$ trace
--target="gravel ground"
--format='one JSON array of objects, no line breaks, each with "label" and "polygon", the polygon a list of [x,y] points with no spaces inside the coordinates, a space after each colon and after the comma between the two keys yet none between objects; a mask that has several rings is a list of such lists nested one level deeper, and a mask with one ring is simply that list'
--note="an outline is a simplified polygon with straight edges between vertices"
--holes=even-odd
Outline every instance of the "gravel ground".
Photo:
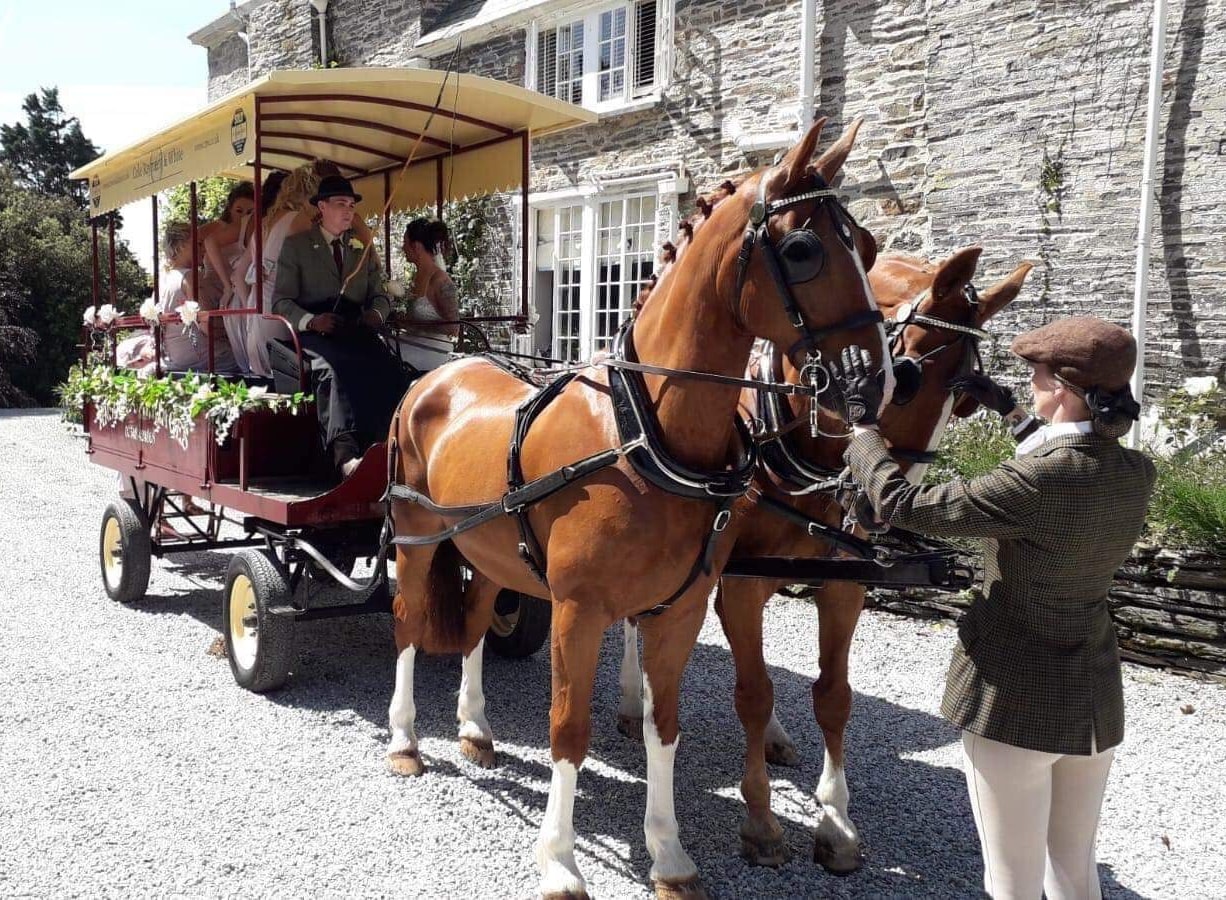
[{"label": "gravel ground", "polygon": [[[108,602],[100,586],[96,545],[101,511],[116,489],[113,474],[90,464],[53,412],[0,412],[0,456],[11,464],[0,479],[0,544],[13,551],[0,592],[0,896],[285,896],[532,897],[536,879],[530,849],[544,810],[549,780],[547,740],[548,653],[524,661],[486,660],[488,708],[499,751],[499,768],[483,772],[460,757],[453,731],[459,660],[430,657],[417,665],[418,727],[430,772],[417,781],[386,775],[383,760],[393,661],[390,624],[382,617],[309,623],[299,630],[300,663],[288,689],[263,698],[237,688],[224,661],[205,652],[218,634],[224,554],[198,554],[156,562],[147,600],[127,609]],[[682,837],[714,897],[973,897],[981,871],[955,731],[936,714],[953,632],[948,626],[867,613],[857,633],[852,671],[857,703],[849,737],[852,813],[867,842],[867,865],[849,878],[830,877],[807,859],[822,741],[810,715],[809,686],[816,673],[815,618],[810,605],[779,599],[768,612],[767,643],[780,712],[805,758],[800,769],[774,771],[775,805],[797,856],[779,871],[750,868],[737,857],[741,734],[731,705],[732,661],[713,614],[708,619],[686,676],[675,790]],[[1225,897],[1226,688],[1131,666],[1125,674],[1129,732],[1112,774],[1099,839],[1100,872],[1107,897]],[[576,817],[579,862],[597,897],[645,897],[649,860],[643,844],[644,756],[614,729],[619,629],[607,637],[597,687],[591,757],[579,777]]]}]

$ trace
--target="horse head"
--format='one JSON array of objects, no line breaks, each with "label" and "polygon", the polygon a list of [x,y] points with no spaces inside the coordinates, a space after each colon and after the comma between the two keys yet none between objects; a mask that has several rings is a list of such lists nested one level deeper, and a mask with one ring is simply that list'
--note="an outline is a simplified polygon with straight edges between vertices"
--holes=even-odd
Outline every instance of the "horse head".
[{"label": "horse head", "polygon": [[910,256],[892,255],[881,258],[869,276],[891,332],[896,385],[892,404],[884,411],[880,428],[900,462],[923,465],[929,462],[951,414],[964,417],[975,410],[973,399],[952,394],[947,386],[951,379],[974,370],[979,363],[981,342],[992,338],[982,329],[989,319],[1016,298],[1032,265],[1023,262],[1009,276],[982,293],[975,291],[973,280],[982,249],[974,245],[957,251],[937,265]]},{"label": "horse head", "polygon": [[[858,121],[816,161],[812,160],[825,119],[819,119],[779,163],[747,178],[727,200],[714,206],[707,229],[719,222],[721,232],[740,233],[740,239],[729,242],[719,262],[719,291],[729,299],[737,326],[755,337],[765,338],[784,351],[785,357],[819,388],[825,380],[823,361],[837,358],[844,347],[855,344],[867,349],[883,375],[887,403],[894,387],[886,339],[876,301],[866,273],[876,253],[875,242],[842,205],[830,185],[854,144]],[[827,410],[839,408],[829,389],[818,397]]]}]

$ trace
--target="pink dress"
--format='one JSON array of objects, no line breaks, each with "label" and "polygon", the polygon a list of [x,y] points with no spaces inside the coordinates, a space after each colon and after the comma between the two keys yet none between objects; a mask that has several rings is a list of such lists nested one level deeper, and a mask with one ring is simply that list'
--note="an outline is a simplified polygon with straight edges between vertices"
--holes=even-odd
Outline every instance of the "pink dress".
[{"label": "pink dress", "polygon": [[[252,316],[247,324],[246,345],[248,361],[251,372],[269,377],[271,373],[266,345],[269,340],[290,337],[290,332],[283,323]],[[263,303],[262,308],[265,313],[271,311],[275,288],[277,263],[282,247],[297,214],[293,211],[286,211],[272,226],[264,240],[262,249],[263,263]],[[246,280],[252,284],[249,306],[255,306],[254,265]]]}]

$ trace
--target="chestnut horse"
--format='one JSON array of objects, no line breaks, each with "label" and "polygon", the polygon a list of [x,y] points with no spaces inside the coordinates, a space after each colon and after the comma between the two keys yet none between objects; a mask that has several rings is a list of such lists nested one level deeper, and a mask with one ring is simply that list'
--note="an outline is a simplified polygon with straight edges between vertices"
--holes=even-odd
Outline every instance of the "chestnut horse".
[{"label": "chestnut horse", "polygon": [[[911,480],[922,478],[928,456],[936,449],[950,414],[965,415],[975,408],[965,397],[957,400],[947,387],[948,381],[966,367],[974,335],[954,330],[960,327],[978,328],[1016,297],[1031,266],[1027,262],[981,295],[968,291],[981,250],[970,246],[937,265],[897,254],[880,258],[869,274],[875,295],[889,326],[906,305],[929,321],[918,321],[895,331],[895,372],[911,369],[907,377],[897,377],[893,403],[883,413],[880,428]],[[762,620],[765,603],[786,581],[723,577],[719,584],[716,606],[733,653],[737,677],[734,703],[746,733],[745,771],[741,787],[748,814],[740,829],[743,855],[755,864],[780,865],[789,857],[781,827],[771,811],[767,761],[794,765],[798,759],[791,740],[773,715],[773,689],[762,653]],[[858,833],[848,814],[848,792],[844,771],[844,732],[850,716],[852,694],[848,679],[848,653],[866,592],[861,584],[829,581],[816,593],[819,616],[820,675],[813,687],[814,713],[825,739],[825,760],[816,796],[824,812],[815,835],[814,858],[833,872],[851,872],[862,863]],[[833,552],[831,548],[757,503],[744,500],[730,526],[736,533],[732,556],[812,556]],[[844,513],[830,494],[803,493],[804,483],[771,470],[760,465],[756,486],[765,496],[780,499],[806,515],[837,527]],[[847,440],[829,435],[841,429],[830,420],[822,428],[829,436],[812,438],[803,427],[784,436],[793,455],[817,477],[840,470]],[[618,729],[635,736],[641,707],[635,627],[627,621]],[[761,416],[756,395],[748,391],[742,401],[750,416]],[[797,370],[784,361],[784,377],[795,381]],[[792,418],[806,412],[792,403]]]},{"label": "chestnut horse", "polygon": [[[413,668],[416,651],[463,653],[465,678],[459,702],[460,738],[468,756],[493,746],[477,684],[481,643],[499,586],[551,598],[553,607],[550,739],[554,770],[536,852],[545,897],[585,897],[585,883],[574,857],[573,805],[577,774],[589,748],[591,692],[603,633],[610,624],[672,600],[660,614],[642,619],[647,775],[646,843],[652,859],[651,877],[660,896],[703,896],[696,867],[681,845],[674,813],[672,777],[678,734],[679,680],[706,613],[708,597],[731,547],[710,502],[674,495],[638,473],[622,452],[617,461],[529,507],[528,522],[542,551],[545,585],[535,579],[518,548],[527,541],[510,516],[500,515],[441,544],[398,545],[394,625],[398,656],[390,717],[389,767],[404,775],[423,771],[414,731]],[[825,189],[851,147],[846,138],[810,164],[824,120],[816,123],[778,165],[752,175],[714,208],[655,287],[630,332],[640,363],[739,378],[744,372],[755,336],[789,348],[798,367],[813,349],[830,359],[850,343],[873,348],[873,365],[885,367],[887,396],[892,389],[886,338],[859,252],[872,240]],[[426,375],[407,393],[390,432],[396,476],[427,503],[396,502],[392,510],[397,537],[440,534],[457,522],[438,508],[474,507],[507,493],[502,464],[516,426],[516,408],[534,394],[534,389],[484,358],[453,362]],[[662,453],[692,471],[724,473],[738,446],[737,412],[740,388],[684,377],[648,375],[643,378]],[[521,444],[523,478],[530,481],[623,443],[610,401],[613,373],[595,364],[570,381],[540,413]],[[716,531],[709,568],[695,563]],[[460,579],[462,560],[477,573],[465,587]]]}]

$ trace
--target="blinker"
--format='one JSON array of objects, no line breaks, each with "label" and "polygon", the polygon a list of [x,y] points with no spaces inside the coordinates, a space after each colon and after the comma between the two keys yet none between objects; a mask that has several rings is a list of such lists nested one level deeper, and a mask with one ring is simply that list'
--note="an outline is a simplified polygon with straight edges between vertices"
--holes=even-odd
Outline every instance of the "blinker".
[{"label": "blinker", "polygon": [[814,232],[808,229],[796,229],[787,233],[778,244],[778,252],[786,280],[790,284],[804,283],[817,277],[824,267],[825,253],[820,240]]},{"label": "blinker", "polygon": [[893,366],[893,372],[895,380],[895,386],[891,401],[894,406],[905,406],[915,398],[922,383],[923,374],[920,362],[908,356],[896,357]]}]

